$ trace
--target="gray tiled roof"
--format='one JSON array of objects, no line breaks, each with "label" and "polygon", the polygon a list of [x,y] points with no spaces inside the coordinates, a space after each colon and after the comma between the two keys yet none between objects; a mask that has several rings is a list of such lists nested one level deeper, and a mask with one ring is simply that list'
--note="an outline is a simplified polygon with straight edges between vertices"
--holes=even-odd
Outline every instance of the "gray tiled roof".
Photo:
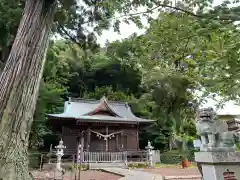
[{"label": "gray tiled roof", "polygon": [[[64,107],[64,112],[60,114],[48,114],[49,117],[60,118],[71,118],[85,121],[86,120],[97,120],[101,121],[101,120],[105,121],[128,122],[137,122],[141,123],[146,122],[152,122],[152,120],[144,119],[135,116],[132,112],[130,107],[127,103],[121,102],[107,101],[105,97],[104,97],[100,100],[92,100],[76,99],[72,99],[68,101],[65,102]],[[114,112],[116,115],[116,117],[112,116],[102,115],[93,115],[91,116],[87,114],[95,110],[103,101],[106,103],[113,113]]]}]

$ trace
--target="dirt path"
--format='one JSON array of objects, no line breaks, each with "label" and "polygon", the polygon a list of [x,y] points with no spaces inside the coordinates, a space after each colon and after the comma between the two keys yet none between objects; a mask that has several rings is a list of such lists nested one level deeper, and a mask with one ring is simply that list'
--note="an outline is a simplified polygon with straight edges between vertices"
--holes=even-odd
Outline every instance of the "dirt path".
[{"label": "dirt path", "polygon": [[120,176],[104,172],[98,171],[88,170],[90,171],[83,171],[81,175],[81,178],[84,180],[117,180],[122,177]]}]

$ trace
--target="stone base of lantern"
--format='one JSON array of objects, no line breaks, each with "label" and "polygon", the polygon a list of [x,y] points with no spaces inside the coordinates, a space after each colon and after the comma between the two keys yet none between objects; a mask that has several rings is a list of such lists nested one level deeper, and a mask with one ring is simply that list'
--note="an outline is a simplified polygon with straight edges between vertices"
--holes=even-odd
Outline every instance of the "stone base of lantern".
[{"label": "stone base of lantern", "polygon": [[64,176],[64,172],[65,174],[64,170],[61,170],[55,169],[54,174],[54,179],[57,180],[62,180]]}]

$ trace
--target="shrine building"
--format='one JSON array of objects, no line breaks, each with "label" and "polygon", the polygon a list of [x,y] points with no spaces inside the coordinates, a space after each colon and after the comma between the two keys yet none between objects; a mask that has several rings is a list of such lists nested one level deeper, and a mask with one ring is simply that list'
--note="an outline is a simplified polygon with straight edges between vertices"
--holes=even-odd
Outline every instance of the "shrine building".
[{"label": "shrine building", "polygon": [[154,120],[143,119],[135,116],[131,110],[130,106],[127,103],[115,101],[109,101],[104,97],[99,100],[89,100],[69,98],[69,100],[65,102],[64,107],[64,112],[60,114],[48,114],[48,122],[52,127],[53,131],[61,133],[63,141],[67,148],[65,151],[67,153],[75,153],[79,142],[78,137],[83,137],[84,141],[84,146],[83,148],[85,152],[106,152],[139,151],[139,128],[150,124]]}]

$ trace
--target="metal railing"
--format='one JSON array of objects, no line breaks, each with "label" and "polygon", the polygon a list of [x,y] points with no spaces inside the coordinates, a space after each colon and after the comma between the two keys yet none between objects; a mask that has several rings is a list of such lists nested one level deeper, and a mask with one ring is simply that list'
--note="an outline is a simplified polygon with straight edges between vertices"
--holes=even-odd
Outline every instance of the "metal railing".
[{"label": "metal railing", "polygon": [[125,162],[126,160],[126,152],[83,152],[83,161],[84,163],[101,162],[101,163],[106,162]]}]

